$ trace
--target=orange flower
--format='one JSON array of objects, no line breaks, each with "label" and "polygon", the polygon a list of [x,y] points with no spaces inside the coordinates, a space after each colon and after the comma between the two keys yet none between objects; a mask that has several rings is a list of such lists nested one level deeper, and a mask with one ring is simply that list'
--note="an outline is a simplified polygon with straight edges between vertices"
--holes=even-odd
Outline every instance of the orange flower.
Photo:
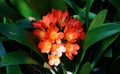
[{"label": "orange flower", "polygon": [[42,20],[45,24],[46,28],[50,28],[48,27],[53,26],[56,24],[57,20],[58,19],[54,18],[53,14],[48,13],[47,16],[43,16]]},{"label": "orange flower", "polygon": [[47,31],[47,34],[49,39],[53,44],[57,39],[57,41],[63,38],[64,36],[65,35],[61,32],[58,32],[58,28],[56,27],[52,28],[54,27],[50,27]]},{"label": "orange flower", "polygon": [[65,35],[65,39],[70,42],[72,43],[77,41],[76,40],[78,37],[79,33],[74,31],[74,28],[69,29],[71,28],[67,28],[67,31],[66,29],[64,33]]},{"label": "orange flower", "polygon": [[50,55],[48,56],[49,62],[47,62],[51,65],[53,65],[58,66],[60,64],[60,60],[59,56],[54,55]]},{"label": "orange flower", "polygon": [[77,50],[81,49],[80,48],[78,44],[73,44],[67,43],[66,45],[65,43],[66,50],[65,54],[71,61],[73,58],[72,54],[77,55],[78,54]]},{"label": "orange flower", "polygon": [[39,42],[38,47],[41,51],[41,53],[49,53],[51,48],[52,43],[48,40],[47,40],[43,42]]},{"label": "orange flower", "polygon": [[36,28],[44,29],[45,27],[45,25],[43,21],[41,20],[39,20],[33,23],[33,27]]},{"label": "orange flower", "polygon": [[43,16],[42,20],[39,20],[33,23],[34,28],[38,28],[36,29],[35,29],[33,33],[34,33],[35,36],[38,36],[41,42],[38,43],[38,48],[40,49],[41,53],[47,53],[48,55],[48,61],[49,59],[48,63],[51,65],[53,65],[58,66],[60,63],[60,57],[64,54],[71,60],[73,59],[73,55],[77,55],[79,53],[76,51],[80,49],[80,47],[77,43],[77,39],[78,40],[84,39],[85,35],[85,33],[83,29],[83,23],[82,23],[78,20],[68,15],[68,11],[66,11],[62,12],[62,10],[58,10],[52,9],[52,12],[47,14],[46,16]]},{"label": "orange flower", "polygon": [[61,29],[65,24],[66,19],[67,20],[68,15],[68,11],[63,12],[60,10],[56,11],[58,10],[52,9],[52,13],[57,19],[58,24],[60,27]]},{"label": "orange flower", "polygon": [[45,40],[46,36],[46,32],[39,29],[37,29],[33,31],[33,34],[36,36],[40,38],[40,40]]},{"label": "orange flower", "polygon": [[[79,33],[78,34],[78,38],[76,39],[84,39],[85,35],[84,31],[83,30],[83,26],[82,28],[83,24],[84,23],[82,23],[76,19],[72,19],[70,16],[70,19],[66,22],[64,32],[68,31],[68,33],[70,29],[71,30],[72,28],[73,32]],[[74,30],[73,31],[73,29],[74,29]]]},{"label": "orange flower", "polygon": [[52,55],[56,55],[60,57],[62,56],[62,52],[63,54],[66,50],[67,49],[63,46],[65,45],[59,44],[53,44],[53,45],[51,49],[51,53]]}]

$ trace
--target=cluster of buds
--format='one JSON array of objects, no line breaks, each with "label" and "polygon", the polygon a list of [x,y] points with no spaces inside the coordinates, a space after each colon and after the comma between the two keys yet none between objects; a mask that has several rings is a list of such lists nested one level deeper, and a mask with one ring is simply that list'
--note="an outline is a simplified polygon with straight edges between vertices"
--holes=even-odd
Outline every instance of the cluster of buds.
[{"label": "cluster of buds", "polygon": [[35,33],[33,34],[39,38],[39,40],[38,47],[41,53],[45,53],[48,54],[48,61],[49,65],[53,65],[58,66],[60,63],[60,56],[61,58],[62,54],[65,54],[68,58],[68,59],[72,60],[73,59],[73,55],[77,55],[79,53],[76,51],[80,50],[80,46],[77,42],[84,39],[85,34],[83,28],[83,23],[82,23],[78,20],[68,15],[68,11],[61,12],[63,11],[59,10],[52,9],[52,12],[47,14],[46,16],[43,16],[42,20],[37,20],[37,21],[33,23],[33,25],[35,29],[33,33]]}]

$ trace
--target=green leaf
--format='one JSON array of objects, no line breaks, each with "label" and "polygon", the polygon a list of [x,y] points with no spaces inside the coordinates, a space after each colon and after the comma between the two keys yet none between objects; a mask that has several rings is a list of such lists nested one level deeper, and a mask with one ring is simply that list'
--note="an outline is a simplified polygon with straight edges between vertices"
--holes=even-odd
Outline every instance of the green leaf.
[{"label": "green leaf", "polygon": [[[77,15],[81,16],[81,18],[85,19],[85,10],[81,8],[80,8],[74,3],[70,0],[65,0],[65,1],[73,10]],[[93,20],[95,18],[96,14],[89,12],[89,20]]]},{"label": "green leaf", "polygon": [[2,43],[1,41],[0,44],[0,59],[4,54],[5,56],[6,52]]},{"label": "green leaf", "polygon": [[91,66],[90,62],[85,62],[87,63],[83,64],[80,70],[80,73],[78,74],[90,74],[91,70]]},{"label": "green leaf", "polygon": [[94,1],[95,0],[86,0],[86,4],[85,8],[87,12],[89,12],[92,5]]},{"label": "green leaf", "polygon": [[73,15],[73,18],[77,18],[79,20],[84,23],[86,21],[84,20],[78,15]]},{"label": "green leaf", "polygon": [[85,37],[83,47],[85,52],[87,50],[88,48],[89,47],[95,43],[101,40],[113,35],[119,32],[120,32],[120,24],[112,23],[107,23],[105,24],[90,30],[87,32]]},{"label": "green leaf", "polygon": [[41,66],[43,65],[39,63],[26,54],[21,51],[16,51],[8,53],[2,57],[0,63],[0,67],[11,65],[15,65],[24,64],[35,64],[36,65]]},{"label": "green leaf", "polygon": [[23,19],[19,20],[15,23],[18,27],[23,28],[23,29],[32,28],[32,22],[30,20],[26,19]]},{"label": "green leaf", "polygon": [[94,1],[95,0],[86,0],[85,13],[85,19],[86,27],[88,30],[88,26],[89,22],[88,23],[89,17],[89,12],[92,5]]},{"label": "green leaf", "polygon": [[95,54],[95,58],[92,62],[91,64],[92,70],[93,68],[103,54],[108,47],[112,42],[116,40],[117,37],[118,39],[119,34],[116,35],[113,35],[104,39],[100,41],[101,43],[100,47],[98,49],[97,47],[97,52]]},{"label": "green leaf", "polygon": [[38,19],[40,19],[39,15],[30,7],[26,0],[10,0],[13,4],[24,17],[28,18],[32,17]]},{"label": "green leaf", "polygon": [[49,5],[48,7],[49,3],[48,5],[48,0],[27,0],[28,3],[34,11],[35,11],[40,15],[38,16],[42,16],[41,17],[47,13],[50,7]]},{"label": "green leaf", "polygon": [[14,24],[4,23],[6,24],[1,23],[0,26],[0,33],[1,33],[9,38],[18,42],[26,45],[30,44],[30,43],[27,38],[25,32]]},{"label": "green leaf", "polygon": [[120,0],[109,0],[111,4],[112,3],[120,12]]},{"label": "green leaf", "polygon": [[105,57],[112,57],[112,48],[111,48],[107,50],[103,55]]},{"label": "green leaf", "polygon": [[13,9],[8,6],[5,2],[5,0],[0,0],[0,16],[7,17],[8,17],[13,20],[15,21],[22,18],[23,16],[17,12]]},{"label": "green leaf", "polygon": [[1,36],[0,39],[0,41],[6,41],[11,40],[9,38],[5,36]]},{"label": "green leaf", "polygon": [[19,65],[9,65],[11,66],[6,66],[7,74],[22,74],[21,70],[20,69]]},{"label": "green leaf", "polygon": [[49,0],[49,7],[50,5],[52,10],[52,8],[65,10],[66,8],[65,1],[63,0]]},{"label": "green leaf", "polygon": [[25,31],[14,24],[12,24],[4,23],[6,24],[2,23],[0,25],[0,33],[1,33],[7,37],[12,40],[14,40],[29,47],[35,51],[38,55],[40,55],[43,60],[45,60],[45,58],[40,54],[38,49],[32,40],[31,36],[26,32]]},{"label": "green leaf", "polygon": [[106,17],[107,11],[105,8],[104,10],[103,10],[99,12],[91,23],[88,30],[92,29],[101,25],[105,25],[103,24]]}]

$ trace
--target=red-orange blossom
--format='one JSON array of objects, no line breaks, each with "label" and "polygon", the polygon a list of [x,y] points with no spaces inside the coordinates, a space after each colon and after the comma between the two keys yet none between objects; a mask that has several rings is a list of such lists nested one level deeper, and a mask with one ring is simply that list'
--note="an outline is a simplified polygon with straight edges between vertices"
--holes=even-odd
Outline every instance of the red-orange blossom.
[{"label": "red-orange blossom", "polygon": [[79,53],[76,51],[80,50],[80,46],[81,45],[77,44],[79,40],[85,39],[84,38],[85,34],[83,28],[83,23],[82,23],[76,19],[71,17],[71,16],[68,15],[68,11],[61,12],[63,11],[59,10],[52,9],[52,12],[47,14],[48,15],[43,16],[42,20],[37,20],[37,21],[33,23],[33,25],[35,29],[33,33],[34,33],[34,35],[38,37],[40,41],[39,40],[38,47],[40,49],[41,53],[44,53],[48,54],[48,61],[49,59],[48,63],[51,65],[53,65],[58,66],[60,63],[60,57],[61,57],[63,53],[71,60],[73,59],[73,55],[77,55]]}]

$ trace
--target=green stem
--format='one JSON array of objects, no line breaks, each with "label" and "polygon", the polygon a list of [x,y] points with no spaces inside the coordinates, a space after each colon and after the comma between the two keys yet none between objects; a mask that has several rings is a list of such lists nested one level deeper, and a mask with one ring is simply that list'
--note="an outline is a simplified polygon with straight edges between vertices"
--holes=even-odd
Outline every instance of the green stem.
[{"label": "green stem", "polygon": [[87,51],[83,51],[82,56],[81,56],[78,64],[76,65],[75,70],[73,74],[77,74],[79,68],[85,55],[85,52]]}]

